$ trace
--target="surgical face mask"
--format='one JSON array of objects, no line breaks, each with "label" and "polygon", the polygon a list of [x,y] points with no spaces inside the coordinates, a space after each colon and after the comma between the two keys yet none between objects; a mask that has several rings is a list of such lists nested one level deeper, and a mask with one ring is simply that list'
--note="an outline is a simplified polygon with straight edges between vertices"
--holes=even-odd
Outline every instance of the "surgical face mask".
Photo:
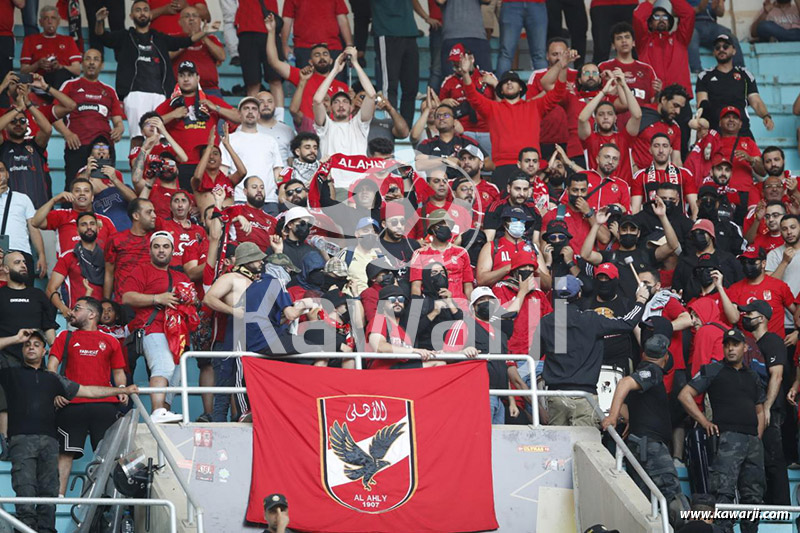
[{"label": "surgical face mask", "polygon": [[445,224],[441,224],[433,228],[432,232],[435,238],[441,242],[449,242],[452,236],[452,232],[450,228]]},{"label": "surgical face mask", "polygon": [[521,238],[524,234],[526,228],[524,222],[516,220],[512,220],[508,226],[507,231],[510,236],[514,238]]},{"label": "surgical face mask", "polygon": [[638,241],[638,236],[635,234],[622,234],[619,238],[620,245],[624,248],[634,248]]},{"label": "surgical face mask", "polygon": [[489,300],[480,302],[475,305],[475,313],[476,317],[480,319],[485,321],[489,321],[491,317],[493,310],[493,302]]},{"label": "surgical face mask", "polygon": [[748,279],[756,279],[761,275],[762,271],[760,265],[756,263],[749,261],[742,261],[742,267],[744,276]]},{"label": "surgical face mask", "polygon": [[597,288],[597,294],[602,298],[607,300],[613,298],[616,293],[618,289],[618,279],[610,279],[606,280],[595,280]]},{"label": "surgical face mask", "polygon": [[299,221],[294,227],[293,232],[300,242],[304,241],[308,236],[310,232],[310,227],[308,223],[304,221]]},{"label": "surgical face mask", "polygon": [[374,248],[378,246],[378,239],[377,235],[371,233],[357,237],[358,242],[361,247],[369,250]]}]

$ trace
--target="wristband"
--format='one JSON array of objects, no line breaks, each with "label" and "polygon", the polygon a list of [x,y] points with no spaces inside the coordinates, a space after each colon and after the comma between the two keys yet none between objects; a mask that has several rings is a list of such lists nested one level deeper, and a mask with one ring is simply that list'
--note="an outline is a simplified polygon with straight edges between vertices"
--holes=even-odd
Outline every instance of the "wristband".
[{"label": "wristband", "polygon": [[45,92],[49,93],[52,88],[52,87],[49,83],[45,88]]},{"label": "wristband", "polygon": [[763,117],[762,118],[764,119],[768,119],[766,118],[772,119],[771,114],[767,113],[769,114],[767,114]]},{"label": "wristband", "polygon": [[34,105],[32,102],[28,102],[25,107],[25,109],[28,109]]}]

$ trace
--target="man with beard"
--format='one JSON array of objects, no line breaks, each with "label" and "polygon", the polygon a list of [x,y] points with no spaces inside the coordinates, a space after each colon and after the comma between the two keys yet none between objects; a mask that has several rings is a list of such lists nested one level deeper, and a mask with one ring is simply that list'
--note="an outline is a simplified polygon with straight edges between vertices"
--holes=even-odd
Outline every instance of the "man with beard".
[{"label": "man with beard", "polygon": [[[730,160],[720,152],[712,157],[711,174],[703,179],[700,188],[709,187],[715,190],[720,200],[727,209],[727,217],[741,225],[746,215],[754,210],[759,201],[758,190],[752,187],[742,190],[732,185],[731,180],[733,172],[733,166]],[[699,208],[699,217],[704,218],[712,218],[709,209],[701,204]],[[698,202],[702,199],[698,193]]]},{"label": "man with beard", "polygon": [[550,196],[547,183],[543,182],[541,178],[540,152],[535,148],[531,147],[523,147],[518,154],[517,168],[528,177],[532,189],[531,194],[531,198],[540,215],[542,215],[550,209]]},{"label": "man with beard", "polygon": [[[144,355],[149,371],[149,383],[151,387],[179,386],[181,374],[177,371],[165,332],[165,307],[173,308],[180,303],[173,289],[180,283],[190,283],[189,279],[184,273],[169,269],[175,242],[169,232],[159,231],[151,235],[149,239],[149,250],[150,260],[135,267],[129,276],[122,279],[119,290],[122,304],[129,305],[135,309],[135,317],[128,325],[131,331],[141,328],[145,330],[143,342]],[[162,393],[151,395],[152,411],[151,416],[154,423],[176,422],[182,419],[181,415],[170,412],[167,408],[170,400]]]},{"label": "man with beard", "polygon": [[[363,155],[367,153],[367,140],[370,123],[374,115],[376,92],[363,68],[356,61],[353,66],[366,93],[366,97],[361,105],[359,113],[351,117],[352,103],[348,92],[342,92],[335,89],[329,91],[336,75],[343,71],[347,56],[356,57],[356,48],[349,47],[336,60],[332,69],[317,89],[313,97],[313,107],[316,133],[320,136],[320,151],[323,156],[330,156],[334,154]],[[351,184],[334,178],[336,187],[347,188]],[[330,117],[325,106],[325,97],[330,97]]]},{"label": "man with beard", "polygon": [[[283,105],[277,105],[274,97],[270,91],[260,91],[256,97],[259,102],[259,112],[257,125],[258,131],[268,134],[277,142],[281,157],[281,162],[285,165],[293,156],[290,150],[290,146],[295,136],[294,129],[281,121],[284,113]],[[280,117],[276,115],[279,107],[280,109]]]},{"label": "man with beard", "polygon": [[320,251],[306,242],[316,218],[304,207],[294,207],[283,214],[283,226],[280,239],[276,237],[271,240],[271,248],[266,250],[266,254],[286,254],[294,265],[302,265],[304,256],[311,251]]},{"label": "man with beard", "polygon": [[589,178],[589,185],[590,191],[587,197],[590,206],[596,210],[612,205],[617,205],[624,213],[631,213],[630,189],[628,183],[615,175],[621,161],[621,149],[616,145],[609,143],[601,146],[593,166],[597,169],[585,171]]},{"label": "man with beard", "polygon": [[[616,84],[613,79],[608,81],[599,93],[587,103],[577,118],[578,129],[577,134],[584,148],[587,165],[591,169],[595,168],[598,155],[602,146],[608,144],[615,144],[620,149],[620,158],[617,172],[619,177],[628,184],[632,183],[632,168],[629,148],[638,134],[641,120],[642,111],[636,98],[631,98],[632,94],[627,84]],[[619,96],[622,92],[622,98],[617,98],[616,102],[625,102],[630,112],[630,117],[625,124],[625,128],[621,131],[617,129],[618,117],[614,104],[606,99],[613,91]]]},{"label": "man with beard", "polygon": [[749,120],[745,111],[748,104],[753,108],[758,116],[762,118],[765,128],[769,131],[773,130],[774,124],[765,104],[759,94],[755,77],[743,66],[734,66],[733,60],[737,53],[732,38],[722,33],[713,42],[713,54],[717,62],[716,67],[703,70],[697,77],[696,89],[697,105],[704,110],[703,116],[708,119],[710,128],[719,130],[720,111],[729,106],[733,106],[743,113],[742,124],[742,136],[752,137]]},{"label": "man with beard", "polygon": [[[314,117],[313,104],[313,96],[328,74],[332,69],[334,62],[330,50],[325,43],[316,44],[310,48],[310,58],[307,63],[313,67],[313,72],[304,89],[300,110],[304,117]],[[280,56],[276,42],[276,31],[274,18],[267,18],[266,27],[268,33],[266,41],[266,54],[269,66],[281,76],[297,87],[300,81],[300,69],[306,66],[298,63],[298,67],[292,66]],[[338,80],[333,80],[331,86],[336,93],[342,92],[347,93],[349,89],[346,84]],[[277,102],[283,102],[283,98],[272,92]]]},{"label": "man with beard", "polygon": [[[763,199],[756,207],[750,221],[750,226],[744,237],[747,242],[757,248],[763,248],[767,253],[784,244],[780,229],[780,221],[787,213],[785,205],[779,201],[771,201],[764,204]],[[747,220],[745,220],[745,227],[747,227]],[[763,226],[763,232],[759,229]]]},{"label": "man with beard", "polygon": [[[206,94],[221,97],[221,91],[219,87],[219,75],[216,67],[226,59],[224,46],[215,35],[208,35],[201,40],[186,48],[176,51],[170,51],[170,57],[176,78],[179,65],[184,61],[191,61],[197,66],[198,72],[203,82],[203,89]],[[208,13],[203,2],[199,2],[195,5],[187,5],[180,12],[179,22],[183,35],[190,36],[200,31],[204,22],[204,18],[208,21]],[[201,9],[205,10],[205,15],[201,14]]]},{"label": "man with beard", "polygon": [[593,265],[597,266],[607,263],[614,264],[619,270],[619,289],[624,296],[631,298],[636,290],[638,283],[626,261],[628,257],[633,258],[631,263],[637,270],[643,267],[653,268],[662,263],[665,259],[679,248],[680,244],[666,214],[666,207],[661,199],[657,197],[653,207],[653,212],[658,218],[663,229],[666,242],[655,249],[641,244],[641,229],[635,217],[627,216],[620,219],[617,225],[617,229],[619,245],[618,249],[597,251],[593,249],[592,244],[596,241],[598,229],[609,221],[609,212],[605,209],[599,210],[594,223],[580,251],[580,256]]},{"label": "man with beard", "polygon": [[177,143],[187,150],[188,160],[179,165],[179,180],[181,188],[187,191],[192,191],[190,181],[200,157],[200,152],[195,147],[206,145],[209,131],[217,128],[218,122],[223,119],[229,123],[238,124],[242,121],[240,114],[221,98],[203,93],[200,87],[200,77],[195,63],[187,60],[180,63],[177,69],[177,83],[179,92],[172,95],[171,99],[163,102],[156,109],[167,129]]},{"label": "man with beard", "polygon": [[[12,107],[0,117],[0,131],[5,132],[5,139],[0,148],[0,158],[9,172],[9,185],[12,191],[24,193],[29,197],[37,209],[47,202],[52,196],[51,183],[45,151],[52,132],[51,124],[38,108],[30,101],[30,85],[19,84],[17,88],[17,95]],[[29,119],[26,114],[29,111],[39,129],[32,140],[26,138],[29,126]]]},{"label": "man with beard", "polygon": [[567,64],[576,58],[577,54],[571,50],[562,55],[551,70],[557,79],[553,89],[540,98],[529,100],[521,100],[527,89],[516,73],[511,72],[503,74],[497,85],[496,96],[503,101],[490,100],[478,92],[470,74],[474,59],[468,55],[462,56],[460,67],[467,99],[476,112],[488,122],[492,147],[492,159],[496,167],[491,180],[502,190],[505,186],[509,177],[518,171],[516,163],[520,149],[528,146],[539,147],[541,117],[565,97],[566,91]]},{"label": "man with beard", "polygon": [[653,137],[657,134],[666,135],[672,148],[671,161],[674,166],[681,166],[681,131],[676,119],[689,104],[689,95],[681,85],[674,84],[666,87],[658,93],[658,106],[654,109],[647,107],[642,108],[642,120],[638,134],[631,145],[632,161],[634,168],[634,172],[648,167],[651,162],[650,148]]},{"label": "man with beard", "polygon": [[386,251],[392,262],[396,266],[403,267],[409,264],[415,251],[421,247],[418,241],[407,237],[405,203],[396,201],[384,203],[384,216],[382,217],[381,224],[383,231],[380,238],[380,245],[382,249]]},{"label": "man with beard", "polygon": [[[73,250],[75,245],[80,241],[78,229],[76,223],[79,215],[83,213],[91,213],[94,196],[92,190],[91,182],[87,179],[80,178],[73,181],[69,192],[63,192],[40,207],[32,218],[30,223],[36,228],[56,231],[57,237],[56,254],[60,257]],[[109,239],[117,230],[110,219],[102,215],[95,215],[98,225],[96,237],[101,248],[105,246]],[[69,209],[54,209],[55,204],[69,201],[73,206]]]},{"label": "man with beard", "polygon": [[128,204],[128,215],[131,220],[131,225],[130,229],[112,235],[105,247],[105,278],[103,286],[103,298],[111,298],[113,294],[117,302],[120,296],[119,287],[115,287],[115,279],[121,283],[130,277],[134,269],[139,265],[147,261],[149,254],[149,237],[156,225],[156,215],[152,202],[145,199],[136,198]]},{"label": "man with beard", "polygon": [[[105,265],[102,247],[96,242],[98,237],[98,226],[95,214],[91,212],[85,212],[77,216],[76,224],[80,242],[75,245],[73,249],[66,252],[59,258],[50,277],[46,290],[47,297],[68,321],[72,315],[71,310],[78,300],[85,296],[102,296],[103,292]],[[64,302],[61,295],[61,288],[66,280],[67,286],[68,302]]]},{"label": "man with beard", "polygon": [[280,203],[278,212],[282,213],[296,206],[308,207],[308,190],[304,182],[297,178],[291,177],[287,180],[286,177],[294,175],[295,170],[291,167],[285,167],[281,174],[285,178],[278,186]]},{"label": "man with beard", "polygon": [[[164,151],[159,155],[152,154],[155,137],[150,137],[145,143],[135,161],[132,173],[132,180],[136,193],[142,197],[143,193],[153,203],[156,214],[160,218],[168,218],[170,214],[170,207],[172,196],[182,190],[179,186],[178,179],[178,164],[173,154]],[[145,171],[145,160],[148,167]],[[146,179],[141,177],[146,174]],[[150,191],[145,193],[145,188]]]},{"label": "man with beard", "polygon": [[[235,132],[230,134],[230,144],[240,158],[246,169],[249,176],[258,176],[263,180],[264,190],[264,211],[275,216],[278,211],[278,199],[276,183],[279,179],[280,172],[285,164],[280,154],[280,150],[277,141],[269,134],[258,130],[258,123],[260,103],[258,99],[253,97],[245,97],[238,105],[241,125]],[[222,165],[226,172],[232,171],[235,165],[230,154],[225,148],[222,152]],[[234,188],[234,202],[240,202],[244,200],[244,180]]]},{"label": "man with beard", "polygon": [[[652,104],[655,100],[661,84],[652,66],[646,62],[635,59],[634,54],[635,43],[634,38],[634,28],[627,22],[620,22],[611,27],[610,31],[612,46],[616,53],[616,58],[601,62],[598,66],[601,74],[619,69],[624,73],[624,78],[634,97],[641,106]],[[615,102],[615,110],[621,112],[625,111],[625,102],[618,99]]]},{"label": "man with beard", "polygon": [[487,241],[491,242],[497,236],[504,233],[503,213],[506,206],[519,207],[526,213],[526,217],[531,223],[529,227],[531,231],[526,237],[534,242],[538,241],[539,234],[542,224],[542,218],[531,198],[531,184],[527,174],[518,170],[516,174],[511,176],[506,186],[506,193],[504,197],[500,197],[493,204],[482,204],[487,213],[484,222],[484,229]]},{"label": "man with beard", "polygon": [[[64,154],[66,183],[64,188],[68,190],[71,182],[76,176],[80,168],[84,166],[92,148],[92,144],[100,135],[114,142],[119,142],[124,132],[124,111],[114,88],[100,81],[99,76],[103,68],[102,52],[90,48],[84,53],[82,64],[83,76],[67,82],[61,87],[63,92],[77,103],[75,111],[71,112],[61,121],[55,122],[55,128],[65,137],[65,149]],[[109,124],[109,119],[113,125],[113,131]]]},{"label": "man with beard", "polygon": [[733,208],[723,196],[719,195],[715,187],[706,185],[701,187],[698,195],[699,219],[711,220],[715,230],[715,245],[718,249],[727,251],[737,256],[742,250],[744,241],[742,237],[740,227],[732,220]]},{"label": "man with beard", "polygon": [[[671,143],[670,135],[663,133],[654,133],[649,142],[649,148],[650,162],[635,174],[631,188],[631,209],[634,214],[640,212],[644,204],[653,200],[659,183],[670,183],[679,187],[682,210],[688,206],[691,218],[696,218],[698,213],[696,180],[688,170],[679,166],[674,163],[674,156],[677,151]],[[635,145],[641,140],[639,136]]]},{"label": "man with beard", "polygon": [[675,270],[672,286],[676,292],[682,291],[683,300],[688,302],[700,294],[702,288],[708,285],[708,279],[698,279],[693,275],[701,257],[715,262],[718,266],[717,270],[722,274],[725,283],[729,285],[743,278],[741,263],[730,253],[717,247],[714,226],[710,220],[704,219],[698,219],[692,228],[687,250],[680,254],[678,265]]},{"label": "man with beard", "polygon": [[413,226],[409,231],[409,237],[420,240],[424,240],[428,233],[430,227],[433,222],[429,219],[434,211],[441,210],[450,211],[452,204],[452,191],[445,170],[440,166],[434,170],[427,171],[427,176],[426,181],[432,193],[416,212],[416,220]]},{"label": "man with beard", "polygon": [[474,145],[466,145],[459,150],[457,154],[459,161],[459,166],[467,175],[472,180],[480,199],[480,205],[489,205],[500,199],[500,193],[496,185],[482,178],[481,174],[484,164],[484,154],[478,146]]},{"label": "man with beard", "polygon": [[[566,202],[562,202],[557,209],[550,210],[543,218],[541,225],[545,227],[553,220],[560,219],[566,224],[571,239],[569,244],[574,251],[580,250],[595,220],[596,210],[591,207],[587,198],[589,176],[585,173],[581,172],[569,176],[566,181]],[[599,241],[607,243],[609,239],[608,229],[601,226],[598,236]],[[542,242],[542,247],[547,243]]]},{"label": "man with beard", "polygon": [[[64,377],[83,386],[125,387],[127,379],[125,373],[126,361],[119,341],[109,334],[97,330],[103,307],[97,299],[85,296],[77,299],[69,312],[69,323],[71,330],[61,332],[54,341],[47,363],[48,372],[58,373],[60,365]],[[121,394],[103,400],[67,399],[62,397],[56,399],[58,410],[56,418],[61,445],[58,461],[58,468],[60,476],[59,495],[65,495],[74,459],[80,459],[84,454],[83,447],[87,436],[91,436],[92,449],[96,450],[99,443],[118,416],[117,404],[127,405],[128,397]]]},{"label": "man with beard", "polygon": [[766,173],[759,149],[754,139],[742,134],[742,123],[741,112],[736,106],[725,106],[719,114],[719,132],[718,143],[713,147],[714,155],[721,154],[728,158],[733,153],[731,186],[738,190],[751,192],[751,196],[757,195],[753,179],[754,174],[762,176]]},{"label": "man with beard", "polygon": [[446,103],[440,103],[432,112],[438,134],[422,140],[416,147],[417,153],[415,161],[415,168],[419,171],[427,171],[438,168],[444,163],[447,167],[447,174],[450,178],[454,178],[461,174],[455,169],[459,166],[458,152],[469,145],[477,145],[476,141],[470,137],[456,132],[456,115],[455,108]]},{"label": "man with beard", "polygon": [[312,132],[299,132],[292,140],[290,144],[290,150],[292,159],[293,177],[302,180],[304,184],[308,185],[316,172],[320,165],[319,158],[319,136]]},{"label": "man with beard", "polygon": [[230,241],[238,243],[247,242],[254,242],[262,251],[270,248],[277,224],[276,219],[264,211],[265,199],[265,188],[263,180],[256,176],[251,176],[243,180],[246,203],[233,205],[225,209],[224,215],[231,223],[228,237]]},{"label": "man with beard", "polygon": [[[578,135],[578,117],[580,113],[586,106],[603,88],[600,71],[594,63],[585,63],[580,67],[574,89],[568,92],[562,105],[566,111],[567,127],[566,154],[574,162],[583,167],[587,165],[581,141]],[[620,71],[615,71],[615,83],[621,87],[624,83],[624,74]]]},{"label": "man with beard", "polygon": [[[785,244],[767,253],[765,271],[769,275],[786,283],[794,295],[800,291],[800,259],[796,263],[793,259],[800,248],[800,217],[793,214],[787,214],[782,217],[780,223],[780,230]],[[792,315],[787,313],[785,317],[785,325],[787,332],[795,329],[794,322]]]},{"label": "man with beard", "polygon": [[97,11],[94,32],[105,47],[114,49],[118,57],[115,87],[119,89],[118,96],[123,100],[124,110],[128,121],[131,138],[140,134],[139,119],[144,113],[155,110],[172,91],[175,85],[175,78],[170,67],[169,51],[174,51],[188,47],[204,38],[215,29],[213,25],[190,36],[168,36],[150,28],[151,20],[150,6],[146,0],[136,0],[131,7],[130,17],[134,23],[132,28],[105,32],[105,20],[110,13],[105,6]]}]

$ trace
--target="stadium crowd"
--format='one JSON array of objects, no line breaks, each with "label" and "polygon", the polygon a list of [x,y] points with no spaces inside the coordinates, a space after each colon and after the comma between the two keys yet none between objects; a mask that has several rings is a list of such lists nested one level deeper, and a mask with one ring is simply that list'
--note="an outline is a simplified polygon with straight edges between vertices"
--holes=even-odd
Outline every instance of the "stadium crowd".
[{"label": "stadium crowd", "polygon": [[[491,422],[528,424],[534,408],[552,425],[627,426],[629,445],[676,510],[688,509],[675,473],[700,434],[719,437],[707,483],[717,502],[764,503],[790,504],[787,463],[797,462],[796,353],[800,315],[800,190],[779,146],[760,146],[749,125],[756,119],[770,131],[774,124],[732,31],[715,22],[725,12],[722,0],[591,0],[593,59],[586,59],[587,17],[583,3],[504,1],[499,11],[500,49],[494,64],[489,43],[493,20],[477,0],[351,0],[353,27],[344,0],[256,0],[222,1],[222,42],[204,0],[134,0],[127,18],[122,1],[84,2],[91,34],[84,43],[77,2],[40,9],[38,30],[30,15],[30,0],[0,0],[3,9],[0,62],[0,196],[2,267],[0,278],[0,443],[18,496],[65,494],[70,468],[90,435],[93,448],[125,406],[136,364],[145,364],[150,386],[179,385],[177,363],[184,350],[247,350],[277,357],[310,351],[415,354],[411,359],[366,359],[370,369],[430,367],[445,364],[440,354],[534,354],[540,364],[487,361],[490,388],[578,390],[606,397],[607,418],[601,421],[587,401],[553,397],[533,407],[523,397],[491,398]],[[793,41],[800,24],[796,3],[776,1],[753,23],[753,37]],[[247,396],[206,395],[199,421],[251,421]],[[244,384],[240,359],[198,359],[201,386]],[[241,66],[244,96],[234,108],[224,99],[217,67],[227,60]],[[54,129],[64,138],[64,192],[53,191],[47,146]],[[53,512],[19,505],[18,517],[39,531],[54,531]],[[523,27],[535,70],[527,81],[511,68]],[[152,394],[152,418],[156,423],[176,422],[171,395]],[[12,27],[14,7],[24,9],[26,36],[14,70]],[[429,25],[430,65],[421,65],[415,12]],[[353,358],[293,360],[295,363],[354,368]],[[55,231],[56,264],[48,266],[42,230]],[[415,148],[413,160],[395,158],[395,142],[408,137]],[[116,57],[115,86],[99,81],[106,57]],[[698,47],[710,47],[717,65],[701,71]],[[130,182],[116,164],[120,149],[129,151]],[[374,36],[374,78],[367,73],[368,35]],[[427,93],[418,95],[421,68],[430,71]],[[71,34],[56,33],[63,18]]]}]

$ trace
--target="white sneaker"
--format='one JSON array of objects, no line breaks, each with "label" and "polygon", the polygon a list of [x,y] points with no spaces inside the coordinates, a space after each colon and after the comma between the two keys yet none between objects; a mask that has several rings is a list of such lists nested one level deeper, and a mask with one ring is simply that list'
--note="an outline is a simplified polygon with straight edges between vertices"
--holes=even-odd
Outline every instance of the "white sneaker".
[{"label": "white sneaker", "polygon": [[151,418],[154,424],[165,423],[170,423],[182,421],[183,418],[182,415],[174,413],[168,411],[164,408],[160,408],[155,410],[151,413]]}]

